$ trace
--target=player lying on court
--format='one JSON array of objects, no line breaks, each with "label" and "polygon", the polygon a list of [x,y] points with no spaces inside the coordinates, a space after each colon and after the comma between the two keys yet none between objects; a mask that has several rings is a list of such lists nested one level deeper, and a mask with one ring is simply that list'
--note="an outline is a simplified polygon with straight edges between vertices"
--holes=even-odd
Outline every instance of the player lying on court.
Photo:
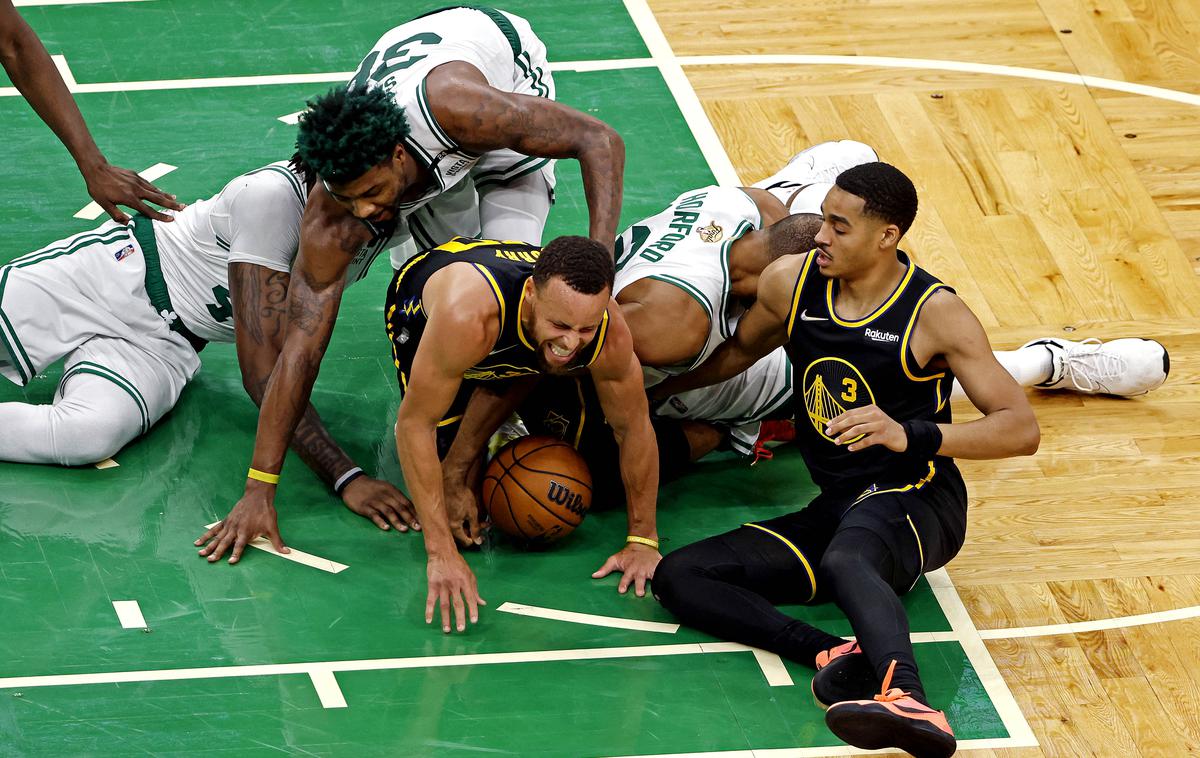
[{"label": "player lying on court", "polygon": [[[648,386],[698,367],[732,332],[754,297],[764,267],[785,255],[809,252],[821,223],[821,204],[838,174],[850,167],[877,160],[875,151],[863,143],[847,140],[817,144],[796,155],[776,174],[748,188],[703,187],[683,193],[662,212],[634,224],[618,238],[614,297],[626,319]],[[653,404],[651,416],[660,454],[660,479],[665,481],[685,471],[687,464],[722,446],[746,455],[753,454],[763,418],[791,417],[792,365],[782,346],[762,357],[746,370],[716,385],[686,391]],[[1124,339],[1102,344],[1039,339],[1018,350],[995,353],[1002,364],[1022,386],[1061,387],[1118,394],[1141,394],[1165,380],[1165,350],[1153,340]],[[531,431],[574,443],[592,468],[597,504],[620,502],[620,492],[606,491],[606,483],[616,481],[615,444],[585,378],[544,380],[519,411]],[[801,320],[820,319],[802,312]],[[963,393],[956,381],[953,396]]]},{"label": "player lying on court", "polygon": [[[111,222],[52,244],[0,266],[0,373],[21,386],[65,355],[65,371],[52,404],[0,403],[0,461],[87,465],[111,457],[170,411],[201,366],[197,354],[207,342],[236,342],[244,389],[258,404],[281,346],[290,269],[297,251],[299,222],[313,179],[301,165],[278,162],[236,178],[212,199],[198,201],[177,214],[170,224],[139,216],[128,226]],[[314,408],[308,406],[293,441],[293,449],[355,511],[383,528],[406,529],[415,522],[408,499],[390,484],[367,477],[328,434]],[[349,280],[361,278],[383,242],[363,247]]]},{"label": "player lying on court", "polygon": [[[493,10],[458,7],[429,14],[388,31],[364,59],[350,85],[318,98],[301,118],[298,141],[299,152],[321,179],[308,201],[302,224],[300,251],[288,297],[289,316],[280,356],[263,400],[255,446],[242,497],[218,527],[218,557],[226,543],[241,546],[262,534],[279,534],[273,495],[287,445],[306,405],[338,311],[347,271],[359,249],[382,227],[394,227],[402,240],[410,229],[424,250],[459,234],[480,233],[488,238],[528,240],[539,244],[552,197],[554,158],[579,160],[590,216],[590,235],[607,246],[614,237],[621,199],[624,146],[616,132],[596,119],[556,102],[543,45],[523,18]],[[405,256],[403,251],[392,258],[397,269]],[[409,242],[399,249],[416,251]]]},{"label": "player lying on court", "polygon": [[589,376],[620,449],[620,473],[625,485],[629,530],[626,544],[593,577],[621,571],[620,592],[633,585],[640,596],[659,559],[655,514],[658,480],[657,454],[639,367],[621,310],[612,303],[613,263],[608,247],[584,237],[559,237],[540,250],[534,244],[457,239],[411,259],[394,277],[386,305],[387,328],[402,394],[396,425],[397,453],[422,526],[428,557],[427,624],[439,606],[443,631],[450,632],[452,606],[458,631],[477,620],[481,598],[474,575],[459,552],[455,541],[471,544],[477,540],[462,524],[476,517],[478,471],[490,437],[542,375]]},{"label": "player lying on court", "polygon": [[[760,279],[757,300],[725,343],[696,371],[665,383],[669,390],[705,385],[736,374],[781,345],[788,351],[794,370],[798,443],[820,495],[800,511],[713,537],[670,553],[656,570],[652,591],[683,622],[722,637],[771,650],[818,670],[812,690],[828,709],[826,723],[843,740],[863,748],[900,747],[919,756],[949,756],[957,743],[944,714],[929,706],[912,651],[907,618],[900,600],[924,572],[944,566],[959,550],[965,538],[967,495],[953,458],[989,459],[1034,453],[1040,440],[1037,423],[1024,392],[996,361],[979,321],[951,289],[912,263],[896,246],[915,216],[918,196],[907,176],[888,164],[873,162],[844,171],[823,201],[824,219],[813,254],[785,257],[767,268]],[[858,642],[851,643],[781,613],[774,604],[831,601],[846,613]],[[952,424],[948,394],[955,377],[984,417]]]}]

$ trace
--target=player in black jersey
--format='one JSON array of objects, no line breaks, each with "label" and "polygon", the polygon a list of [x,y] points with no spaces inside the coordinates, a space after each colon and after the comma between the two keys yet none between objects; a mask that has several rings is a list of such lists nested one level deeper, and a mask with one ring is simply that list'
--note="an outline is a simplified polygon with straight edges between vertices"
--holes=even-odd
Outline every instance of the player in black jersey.
[{"label": "player in black jersey", "polygon": [[[760,279],[757,302],[741,320],[735,333],[696,371],[661,384],[663,394],[715,382],[738,373],[772,349],[784,344],[795,368],[797,440],[821,494],[801,511],[713,537],[669,554],[655,572],[653,591],[663,604],[685,622],[721,636],[767,649],[818,669],[812,691],[828,709],[826,723],[840,738],[862,748],[900,747],[919,756],[950,756],[957,745],[944,713],[929,707],[913,656],[908,622],[899,596],[912,588],[922,573],[942,567],[960,550],[965,534],[967,497],[953,457],[984,459],[1033,454],[1040,442],[1037,422],[1021,388],[994,358],[981,324],[951,289],[915,265],[896,246],[915,216],[917,197],[910,179],[890,165],[874,161],[841,173],[822,204],[824,220],[813,253],[782,258],[767,268]],[[835,601],[850,621],[858,641],[851,643],[781,613],[774,603]],[[966,423],[951,423],[948,395],[955,376],[984,417]]]},{"label": "player in black jersey", "polygon": [[621,446],[620,458],[629,515],[629,539],[622,550],[608,558],[594,578],[621,571],[620,592],[633,586],[640,597],[659,560],[655,516],[658,475],[658,457],[639,366],[626,323],[611,298],[615,264],[607,247],[584,237],[560,237],[542,248],[524,243],[458,238],[414,258],[394,275],[384,313],[403,396],[396,424],[397,450],[427,546],[429,588],[425,621],[431,623],[435,605],[440,605],[443,631],[449,632],[452,605],[458,631],[477,619],[477,605],[482,604],[473,573],[457,550],[456,540],[469,545],[478,539],[472,528],[462,525],[475,515],[474,476],[487,441],[542,374],[591,376],[606,418]]}]

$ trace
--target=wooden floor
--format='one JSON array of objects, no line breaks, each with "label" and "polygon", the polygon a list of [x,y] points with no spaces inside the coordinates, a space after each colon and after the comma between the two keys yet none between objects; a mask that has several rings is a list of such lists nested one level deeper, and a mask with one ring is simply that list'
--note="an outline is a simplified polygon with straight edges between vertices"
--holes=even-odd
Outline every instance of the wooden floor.
[{"label": "wooden floor", "polygon": [[[916,181],[923,203],[906,245],[920,263],[954,285],[984,323],[998,349],[1039,337],[1153,337],[1169,347],[1172,369],[1167,385],[1147,397],[1131,400],[1038,393],[1033,398],[1042,426],[1042,450],[1033,458],[963,465],[973,498],[968,544],[948,570],[980,629],[1024,627],[1135,615],[1200,605],[1200,319],[1200,0],[820,0],[799,5],[791,0],[729,0],[697,14],[695,2],[652,0],[651,5],[676,55],[764,55],[880,56],[1002,66],[1077,74],[1191,93],[1190,104],[1112,88],[911,63],[899,68],[848,62],[838,65],[709,65],[684,68],[744,182],[767,176],[798,148],[821,140],[851,138],[867,142]],[[996,754],[1063,756],[1176,756],[1200,754],[1200,619],[1085,633],[988,641],[988,645],[1042,747]]]}]

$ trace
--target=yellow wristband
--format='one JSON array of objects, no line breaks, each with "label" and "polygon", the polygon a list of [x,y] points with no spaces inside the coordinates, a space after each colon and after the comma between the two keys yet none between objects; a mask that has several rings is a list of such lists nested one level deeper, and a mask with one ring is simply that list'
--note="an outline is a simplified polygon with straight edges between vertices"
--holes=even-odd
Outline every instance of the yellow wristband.
[{"label": "yellow wristband", "polygon": [[248,472],[248,478],[270,484],[278,484],[281,475],[264,472],[251,467]]},{"label": "yellow wristband", "polygon": [[659,547],[659,542],[655,540],[643,537],[632,535],[626,537],[626,544],[635,543],[645,545],[657,550]]}]

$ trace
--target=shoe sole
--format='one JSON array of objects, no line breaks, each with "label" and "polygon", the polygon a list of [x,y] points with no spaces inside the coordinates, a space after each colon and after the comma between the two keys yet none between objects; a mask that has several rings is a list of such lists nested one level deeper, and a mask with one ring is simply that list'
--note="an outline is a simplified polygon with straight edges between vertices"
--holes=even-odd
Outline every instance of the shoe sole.
[{"label": "shoe sole", "polygon": [[[853,700],[870,700],[879,690],[880,684],[864,654],[854,653],[835,658],[815,674],[810,687],[815,701],[822,710],[827,710],[833,703]],[[818,693],[817,682],[824,682],[826,686],[822,688],[828,697],[824,700]]]},{"label": "shoe sole", "polygon": [[826,712],[826,724],[833,734],[848,744],[864,749],[899,748],[918,758],[947,758],[955,753],[957,743],[953,736],[909,729],[915,722],[883,710],[865,711],[848,711],[844,709],[832,708]]}]

